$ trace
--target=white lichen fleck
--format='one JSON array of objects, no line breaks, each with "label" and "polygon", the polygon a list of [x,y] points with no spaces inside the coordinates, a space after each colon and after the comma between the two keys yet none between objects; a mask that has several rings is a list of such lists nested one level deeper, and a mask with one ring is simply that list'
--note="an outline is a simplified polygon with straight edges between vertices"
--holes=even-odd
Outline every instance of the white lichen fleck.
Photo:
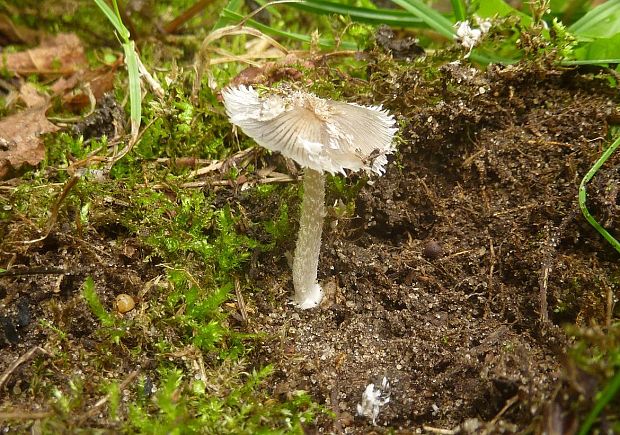
[{"label": "white lichen fleck", "polygon": [[386,377],[383,378],[380,388],[375,387],[374,382],[367,385],[365,390],[362,395],[362,403],[357,405],[357,414],[372,419],[373,425],[376,425],[376,419],[380,413],[380,409],[390,401],[390,384]]},{"label": "white lichen fleck", "polygon": [[456,41],[467,50],[466,59],[470,54],[473,49],[480,41],[483,35],[489,31],[491,27],[491,21],[487,19],[482,19],[476,18],[476,20],[478,27],[473,27],[469,21],[458,22],[455,24],[456,30]]}]

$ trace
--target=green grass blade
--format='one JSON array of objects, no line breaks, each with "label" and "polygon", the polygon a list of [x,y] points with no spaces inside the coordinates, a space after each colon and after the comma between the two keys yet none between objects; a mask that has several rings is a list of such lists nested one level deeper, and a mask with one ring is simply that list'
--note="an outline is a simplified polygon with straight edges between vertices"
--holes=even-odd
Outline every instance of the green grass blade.
[{"label": "green grass blade", "polygon": [[451,21],[446,18],[441,14],[427,5],[423,2],[419,0],[390,0],[394,3],[400,6],[412,15],[421,19],[432,29],[450,39],[454,39],[455,30]]},{"label": "green grass blade", "polygon": [[487,65],[493,63],[504,65],[511,65],[519,62],[519,58],[510,58],[487,52],[484,52],[481,50],[474,49],[472,53],[470,54],[469,59],[475,62],[483,65]]},{"label": "green grass blade", "polygon": [[599,65],[616,64],[620,64],[620,58],[611,58],[607,59],[599,59],[577,60],[566,60],[559,63],[562,65],[570,66],[575,65]]},{"label": "green grass blade", "polygon": [[620,0],[609,0],[593,9],[577,21],[567,28],[568,30],[577,36],[583,38],[589,38],[610,37],[620,32]]},{"label": "green grass blade", "polygon": [[574,22],[579,18],[585,15],[591,8],[592,0],[572,0],[570,1],[562,1],[555,5],[551,3],[552,14],[556,14],[561,20],[567,26]]},{"label": "green grass blade", "polygon": [[[312,43],[312,36],[280,30],[260,23],[250,19],[245,21],[245,24],[251,27],[255,28],[268,35],[282,37],[306,43]],[[221,16],[225,24],[235,24],[241,22],[244,18],[243,16],[233,11],[226,9],[221,12]],[[321,38],[318,42],[321,47],[328,48],[332,48],[336,46],[336,42],[332,39]],[[340,41],[339,47],[346,50],[355,50],[358,48],[356,44],[349,41]]]},{"label": "green grass blade", "polygon": [[383,9],[374,9],[351,6],[335,2],[322,0],[308,0],[298,3],[291,3],[290,6],[305,11],[318,14],[334,14],[348,16],[354,21],[372,24],[383,24],[398,27],[419,27],[425,23],[419,18],[414,16],[407,12],[395,10]]},{"label": "green grass blade", "polygon": [[125,27],[120,18],[109,6],[104,0],[93,0],[96,4],[105,15],[115,28],[118,33],[120,38],[125,42],[129,40],[130,36],[129,30]]},{"label": "green grass blade", "polygon": [[485,0],[480,2],[475,12],[475,14],[482,18],[492,18],[498,16],[503,17],[512,16],[516,16],[520,17],[521,24],[528,27],[532,22],[532,18],[528,15],[514,8],[502,0]]},{"label": "green grass blade", "polygon": [[134,42],[131,41],[122,45],[123,47],[125,55],[125,61],[128,71],[129,81],[130,115],[133,139],[137,138],[138,133],[141,121],[141,88],[138,61]]},{"label": "green grass blade", "polygon": [[465,21],[467,18],[466,6],[463,0],[451,0],[451,3],[454,17],[456,21]]},{"label": "green grass blade", "polygon": [[607,160],[620,145],[620,136],[614,143],[607,148],[596,163],[591,168],[583,178],[580,184],[578,197],[579,201],[579,205],[585,217],[588,221],[620,254],[620,243],[596,221],[589,211],[586,204],[587,194],[586,189],[586,185],[593,177]]},{"label": "green grass blade", "polygon": [[589,63],[602,63],[603,60],[608,60],[604,63],[618,63],[612,60],[620,58],[620,33],[610,38],[597,38],[592,41],[582,43],[577,49],[573,50],[573,55],[575,60],[584,61],[589,61]]},{"label": "green grass blade", "polygon": [[582,424],[578,433],[578,435],[587,435],[595,422],[599,415],[611,400],[617,395],[620,390],[620,370],[618,370],[610,381],[605,387],[601,393],[594,406]]},{"label": "green grass blade", "polygon": [[215,30],[224,27],[228,24],[229,20],[227,20],[224,14],[225,11],[230,11],[234,13],[238,13],[243,5],[243,0],[230,0],[226,6],[221,12],[219,17],[212,30]]}]

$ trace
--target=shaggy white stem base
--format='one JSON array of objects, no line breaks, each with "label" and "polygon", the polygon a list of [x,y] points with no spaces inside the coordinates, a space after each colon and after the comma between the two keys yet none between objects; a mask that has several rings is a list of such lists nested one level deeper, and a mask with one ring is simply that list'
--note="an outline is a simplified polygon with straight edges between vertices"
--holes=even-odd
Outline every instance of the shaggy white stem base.
[{"label": "shaggy white stem base", "polygon": [[299,232],[293,262],[293,282],[295,291],[294,302],[299,308],[306,309],[316,307],[322,301],[323,293],[317,281],[317,274],[323,224],[325,214],[325,175],[309,168],[305,169],[303,185],[304,191],[301,209]]}]

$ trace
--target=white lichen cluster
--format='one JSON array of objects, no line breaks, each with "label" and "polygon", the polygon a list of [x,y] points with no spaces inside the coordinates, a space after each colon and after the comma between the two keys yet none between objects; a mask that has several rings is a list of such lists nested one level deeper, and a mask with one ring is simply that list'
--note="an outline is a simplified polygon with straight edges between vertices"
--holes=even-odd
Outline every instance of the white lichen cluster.
[{"label": "white lichen cluster", "polygon": [[455,24],[456,30],[456,41],[467,50],[466,59],[470,54],[473,49],[480,41],[483,35],[489,31],[492,25],[490,20],[476,18],[477,27],[472,27],[469,21],[458,22]]},{"label": "white lichen cluster", "polygon": [[294,302],[302,309],[313,308],[319,304],[324,294],[317,280],[317,274],[323,222],[325,214],[324,197],[325,172],[345,174],[361,170],[383,175],[388,155],[394,152],[393,138],[397,130],[394,118],[379,106],[368,107],[320,98],[313,94],[288,88],[268,90],[259,94],[253,87],[242,86],[225,88],[222,93],[227,113],[232,123],[239,127],[260,145],[294,160],[304,168],[304,198],[302,202],[299,233],[293,263]]},{"label": "white lichen cluster", "polygon": [[385,406],[390,400],[390,384],[386,377],[384,376],[380,387],[375,387],[374,383],[368,384],[362,395],[362,403],[357,405],[357,414],[371,419],[374,426],[376,423],[376,419],[380,412],[381,407]]}]

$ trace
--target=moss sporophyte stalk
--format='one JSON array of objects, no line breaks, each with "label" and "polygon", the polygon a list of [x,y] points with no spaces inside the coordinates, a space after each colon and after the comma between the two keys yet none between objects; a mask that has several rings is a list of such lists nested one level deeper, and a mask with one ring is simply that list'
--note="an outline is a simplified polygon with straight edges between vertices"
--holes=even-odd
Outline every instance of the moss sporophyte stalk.
[{"label": "moss sporophyte stalk", "polygon": [[365,106],[320,98],[313,94],[284,87],[268,90],[260,94],[253,87],[241,86],[224,88],[222,94],[227,113],[232,123],[240,128],[260,145],[294,160],[304,169],[304,196],[302,201],[299,232],[293,262],[294,303],[301,309],[315,308],[322,301],[323,293],[317,281],[317,273],[323,223],[325,215],[325,172],[347,176],[347,170],[353,172],[362,171],[383,175],[388,155],[394,152],[393,138],[397,130],[394,118],[379,106]]}]

